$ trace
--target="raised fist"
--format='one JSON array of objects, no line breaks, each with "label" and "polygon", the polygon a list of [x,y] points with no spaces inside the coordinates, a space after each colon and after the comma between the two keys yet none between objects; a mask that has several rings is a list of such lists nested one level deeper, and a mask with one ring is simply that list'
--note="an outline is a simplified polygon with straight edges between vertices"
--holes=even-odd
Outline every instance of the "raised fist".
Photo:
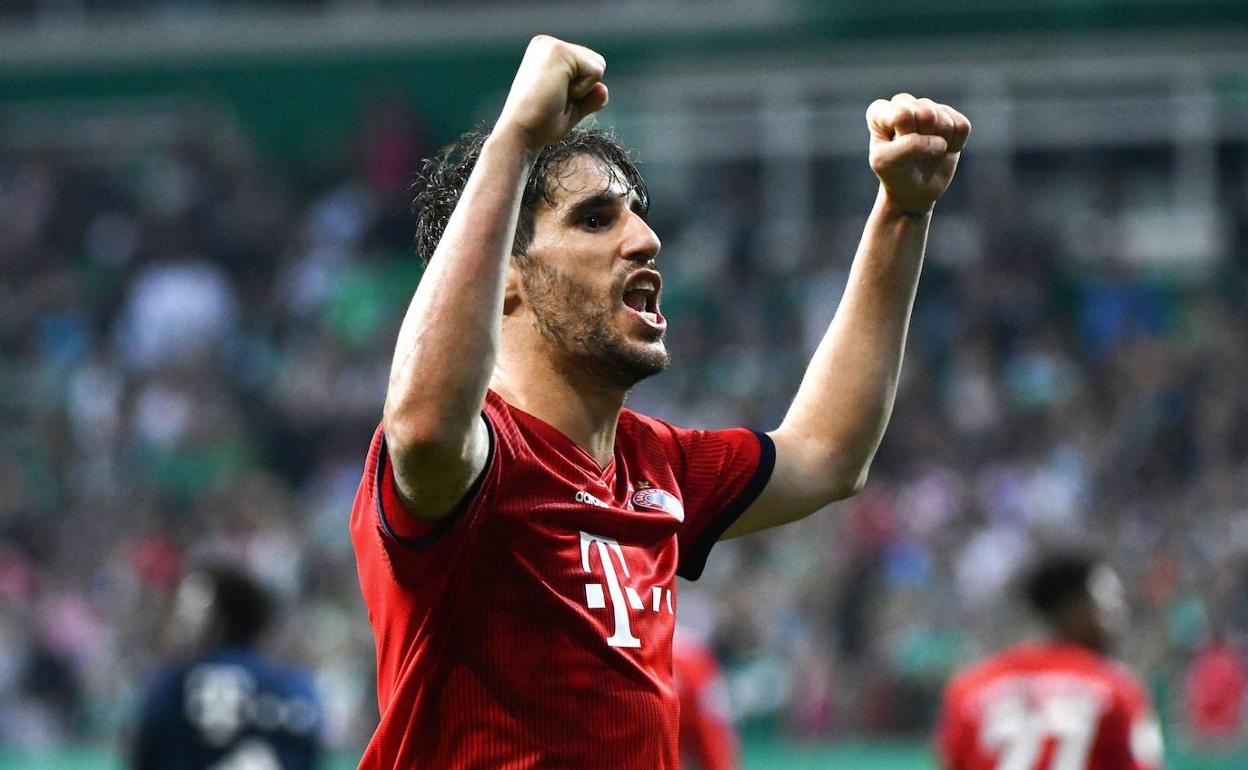
[{"label": "raised fist", "polygon": [[603,108],[608,100],[608,89],[601,81],[607,64],[601,55],[585,47],[568,43],[549,36],[539,35],[531,40],[515,77],[495,130],[517,130],[528,148],[537,151],[561,138],[586,116]]},{"label": "raised fist", "polygon": [[971,132],[971,125],[966,117],[952,107],[900,92],[890,100],[875,100],[867,110],[866,117],[870,134],[870,165],[892,202],[908,214],[927,213],[948,187],[954,175],[961,152]]}]

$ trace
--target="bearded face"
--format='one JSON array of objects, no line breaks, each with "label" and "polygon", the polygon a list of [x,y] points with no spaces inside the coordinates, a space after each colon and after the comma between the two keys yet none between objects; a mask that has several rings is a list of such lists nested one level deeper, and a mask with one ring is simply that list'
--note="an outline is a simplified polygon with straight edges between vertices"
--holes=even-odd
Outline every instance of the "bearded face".
[{"label": "bearded face", "polygon": [[[627,390],[642,380],[659,373],[668,366],[670,359],[663,341],[665,330],[649,325],[630,336],[628,327],[637,325],[620,307],[632,313],[639,312],[625,303],[626,276],[619,277],[607,292],[579,282],[556,267],[539,260],[530,260],[522,271],[522,281],[533,317],[542,335],[559,353],[560,364],[571,372],[584,374],[610,387]],[[656,301],[652,312],[659,318]]]},{"label": "bearded face", "polygon": [[525,305],[558,366],[574,379],[585,378],[608,387],[627,390],[641,380],[662,371],[670,361],[663,340],[667,324],[659,309],[662,279],[655,261],[661,244],[644,219],[636,195],[599,162],[586,156],[577,156],[561,171],[550,204],[543,202],[535,213],[533,237],[525,256],[518,258]]}]

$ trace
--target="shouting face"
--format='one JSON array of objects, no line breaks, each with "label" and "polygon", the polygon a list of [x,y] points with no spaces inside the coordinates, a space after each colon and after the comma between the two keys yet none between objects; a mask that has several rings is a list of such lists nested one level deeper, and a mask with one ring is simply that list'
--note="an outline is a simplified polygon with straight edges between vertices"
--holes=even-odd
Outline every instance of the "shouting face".
[{"label": "shouting face", "polygon": [[659,309],[661,278],[655,262],[661,243],[644,219],[639,197],[599,161],[584,155],[573,157],[555,175],[550,202],[540,201],[534,216],[533,237],[526,254],[520,258],[522,297],[539,332],[550,347],[558,365],[576,376],[589,378],[601,385],[626,390],[641,380],[663,370],[670,361],[663,340],[667,324]]}]

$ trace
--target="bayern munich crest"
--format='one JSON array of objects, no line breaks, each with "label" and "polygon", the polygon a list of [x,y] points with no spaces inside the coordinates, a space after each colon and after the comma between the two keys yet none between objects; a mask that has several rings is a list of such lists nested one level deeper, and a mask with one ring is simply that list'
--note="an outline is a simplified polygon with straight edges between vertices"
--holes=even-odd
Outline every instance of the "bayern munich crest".
[{"label": "bayern munich crest", "polygon": [[673,494],[658,488],[648,488],[639,490],[633,495],[632,500],[634,507],[660,511],[664,512],[683,522],[684,516],[683,506],[680,500]]}]

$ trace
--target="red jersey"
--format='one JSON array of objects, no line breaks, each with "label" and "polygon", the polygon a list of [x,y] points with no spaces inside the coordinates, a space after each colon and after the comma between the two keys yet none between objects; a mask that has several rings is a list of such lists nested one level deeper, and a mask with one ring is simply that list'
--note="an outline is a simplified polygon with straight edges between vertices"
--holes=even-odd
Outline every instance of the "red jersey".
[{"label": "red jersey", "polygon": [[1133,674],[1118,664],[1083,647],[1069,644],[1022,644],[962,672],[946,689],[937,741],[945,770],[1158,770],[1161,766],[1161,734],[1144,689]]},{"label": "red jersey", "polygon": [[690,638],[682,632],[677,632],[673,648],[673,670],[680,708],[680,749],[684,770],[690,770],[690,765],[698,770],[736,770],[739,766],[739,750],[737,737],[731,722],[727,694],[718,664],[711,650],[699,641]]},{"label": "red jersey", "polygon": [[380,427],[374,436],[352,513],[351,532],[360,582],[376,641],[380,722],[359,767],[374,770],[519,770],[526,768],[673,770],[677,769],[678,707],[671,674],[676,575],[696,580],[714,542],[760,493],[775,465],[770,438],[747,430],[687,431],[624,409],[618,421],[614,456],[604,469],[561,432],[488,392],[483,411],[491,440],[487,464],[459,510],[428,528],[402,511]]}]

